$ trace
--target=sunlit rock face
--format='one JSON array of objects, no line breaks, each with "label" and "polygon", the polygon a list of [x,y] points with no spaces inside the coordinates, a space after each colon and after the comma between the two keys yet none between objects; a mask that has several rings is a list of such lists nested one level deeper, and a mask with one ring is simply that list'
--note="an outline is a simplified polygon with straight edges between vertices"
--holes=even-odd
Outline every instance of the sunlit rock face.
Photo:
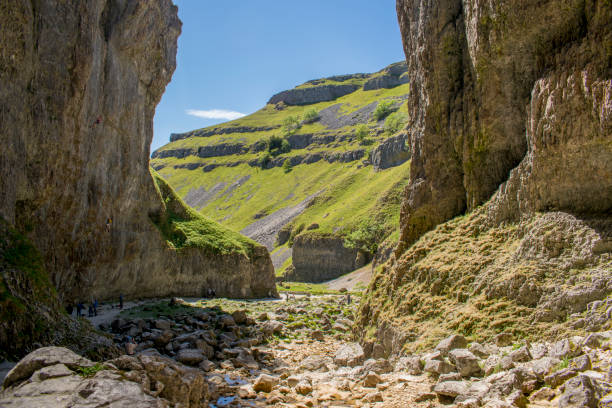
[{"label": "sunlit rock face", "polygon": [[[2,138],[2,159],[0,163],[0,216],[26,235],[42,253],[47,271],[63,302],[94,297],[105,298],[117,296],[163,296],[176,293],[199,295],[208,287],[219,284],[218,293],[239,296],[259,296],[273,289],[273,270],[266,251],[257,251],[253,258],[240,258],[195,250],[175,251],[169,247],[150,218],[164,207],[149,173],[149,157],[154,111],[176,67],[177,39],[182,28],[171,0],[138,0],[75,2],[48,0],[33,2],[16,0],[4,3],[0,10],[1,41],[0,64],[0,126]],[[260,282],[251,288],[253,280]]]}]

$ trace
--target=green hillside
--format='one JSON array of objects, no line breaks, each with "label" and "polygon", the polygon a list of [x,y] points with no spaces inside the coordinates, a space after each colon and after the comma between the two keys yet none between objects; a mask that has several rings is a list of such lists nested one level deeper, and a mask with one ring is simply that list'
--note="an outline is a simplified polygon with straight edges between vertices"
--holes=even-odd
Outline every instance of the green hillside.
[{"label": "green hillside", "polygon": [[[395,233],[399,220],[400,194],[408,178],[409,165],[405,134],[401,130],[407,119],[404,101],[409,93],[409,85],[402,76],[405,64],[395,64],[375,74],[359,74],[312,81],[272,98],[284,98],[295,103],[296,98],[327,98],[326,90],[346,92],[345,85],[359,88],[332,100],[304,104],[270,103],[252,115],[219,125],[172,136],[172,142],[153,153],[151,164],[188,204],[207,216],[268,246],[272,253],[279,274],[292,264],[288,248],[298,236],[311,235],[333,236],[343,241],[345,246],[362,252],[368,260],[374,255],[378,243]],[[272,248],[280,231],[282,245]],[[305,89],[309,94],[298,94]]]}]

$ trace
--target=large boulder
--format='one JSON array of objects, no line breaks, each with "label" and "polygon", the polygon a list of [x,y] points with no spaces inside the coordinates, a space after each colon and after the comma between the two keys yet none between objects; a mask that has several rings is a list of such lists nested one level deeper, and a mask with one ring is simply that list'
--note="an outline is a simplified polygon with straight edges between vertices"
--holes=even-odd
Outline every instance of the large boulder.
[{"label": "large boulder", "polygon": [[340,366],[345,366],[354,367],[363,363],[365,357],[364,352],[361,346],[357,343],[347,343],[339,348],[334,357],[334,363]]}]

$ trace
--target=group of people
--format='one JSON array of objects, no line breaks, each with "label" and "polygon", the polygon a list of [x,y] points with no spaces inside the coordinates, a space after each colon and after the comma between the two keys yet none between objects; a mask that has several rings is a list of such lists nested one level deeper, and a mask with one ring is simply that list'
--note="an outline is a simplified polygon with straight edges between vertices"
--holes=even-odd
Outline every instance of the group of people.
[{"label": "group of people", "polygon": [[[85,316],[84,311],[86,307],[84,303],[81,301],[74,306],[70,304],[66,306],[66,312],[70,315],[72,315],[74,310],[76,310],[76,317],[81,317]],[[96,298],[88,305],[87,309],[88,309],[87,313],[89,317],[97,316],[98,306],[98,302]]]},{"label": "group of people", "polygon": [[[76,309],[76,317],[85,317],[85,312],[86,306],[84,302],[80,301],[76,305],[70,304],[66,305],[66,312],[71,316]],[[98,315],[98,300],[94,299],[87,307],[87,317],[93,317]],[[119,303],[118,307],[123,310],[123,296],[124,295],[120,294],[119,299]]]}]

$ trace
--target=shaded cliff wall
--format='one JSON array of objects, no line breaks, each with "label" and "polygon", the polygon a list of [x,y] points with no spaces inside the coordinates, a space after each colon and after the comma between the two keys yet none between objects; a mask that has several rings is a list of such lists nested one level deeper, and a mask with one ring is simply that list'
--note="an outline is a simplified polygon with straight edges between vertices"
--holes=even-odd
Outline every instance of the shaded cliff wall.
[{"label": "shaded cliff wall", "polygon": [[[543,163],[553,158],[560,149],[583,150],[582,157],[558,158],[549,171],[537,165],[543,180],[562,171],[563,185],[549,188],[547,199],[536,198],[537,192],[531,191],[532,210],[558,209],[576,211],[604,211],[612,206],[609,176],[601,187],[587,174],[597,174],[599,180],[610,174],[609,153],[609,85],[612,48],[610,36],[610,4],[605,1],[567,0],[503,2],[497,1],[485,3],[475,0],[445,0],[438,2],[415,0],[398,0],[397,9],[412,86],[409,104],[411,122],[409,128],[412,155],[411,181],[402,210],[402,245],[398,248],[400,253],[426,231],[446,220],[485,202],[527,154],[541,157]],[[571,95],[563,95],[562,89],[570,89]],[[579,165],[587,158],[584,168]]]},{"label": "shaded cliff wall", "polygon": [[[148,217],[163,210],[148,169],[154,110],[175,68],[175,58],[181,26],[176,8],[170,0],[117,0],[80,2],[16,0],[2,3],[0,10],[1,41],[0,51],[0,132],[2,139],[2,160],[0,164],[0,216],[26,235],[42,253],[47,271],[63,302],[94,296],[106,298],[122,293],[126,296],[163,296],[189,286],[194,280],[217,274],[218,261],[194,249],[181,253],[170,248]],[[273,275],[257,277],[273,290]],[[267,270],[268,256],[260,253],[262,267],[253,269]]]}]

